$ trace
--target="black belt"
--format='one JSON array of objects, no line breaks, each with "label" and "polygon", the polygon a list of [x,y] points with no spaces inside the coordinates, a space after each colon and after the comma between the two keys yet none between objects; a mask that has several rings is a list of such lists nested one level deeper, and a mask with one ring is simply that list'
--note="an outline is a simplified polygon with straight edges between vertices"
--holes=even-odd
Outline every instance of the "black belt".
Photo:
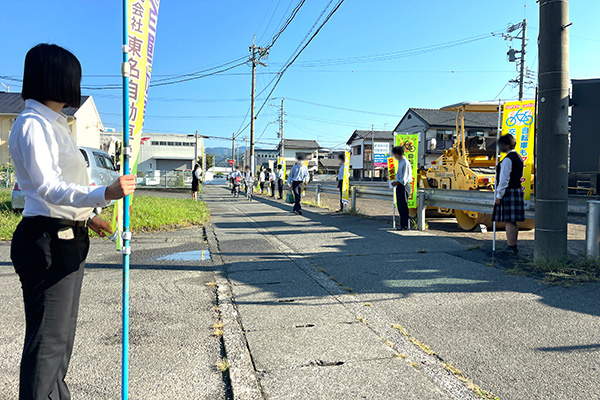
[{"label": "black belt", "polygon": [[77,227],[87,227],[88,225],[88,220],[82,221],[78,221],[65,219],[55,218],[44,216],[36,216],[30,218],[43,222],[56,224]]}]

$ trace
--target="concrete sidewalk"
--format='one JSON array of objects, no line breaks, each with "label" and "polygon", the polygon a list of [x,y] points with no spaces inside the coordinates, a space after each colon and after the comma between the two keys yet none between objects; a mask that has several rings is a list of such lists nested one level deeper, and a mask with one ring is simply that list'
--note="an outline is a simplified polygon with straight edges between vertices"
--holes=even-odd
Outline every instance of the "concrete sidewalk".
[{"label": "concrete sidewalk", "polygon": [[[132,243],[131,274],[130,399],[197,399],[214,400],[227,398],[227,381],[215,365],[222,359],[220,338],[212,336],[212,326],[217,321],[215,288],[205,283],[214,282],[219,270],[212,261],[183,261],[178,253],[205,249],[203,229],[183,229],[179,231],[134,235]],[[116,251],[113,243],[107,240],[93,239],[83,284],[77,334],[74,352],[67,380],[74,399],[97,400],[120,399],[121,327],[121,255]],[[19,363],[24,331],[24,317],[20,285],[9,258],[10,243],[0,243],[0,302],[2,309],[0,316],[0,400],[17,399]]]},{"label": "concrete sidewalk", "polygon": [[565,288],[542,285],[531,279],[512,275],[460,257],[467,250],[454,239],[415,232],[391,232],[388,224],[311,208],[301,216],[292,215],[289,205],[263,198],[250,203],[243,199],[233,200],[224,188],[209,187],[204,197],[212,211],[212,224],[254,364],[265,397],[271,399],[459,399],[494,394],[501,399],[599,399],[600,393],[597,376],[599,368],[600,293],[596,284]]}]

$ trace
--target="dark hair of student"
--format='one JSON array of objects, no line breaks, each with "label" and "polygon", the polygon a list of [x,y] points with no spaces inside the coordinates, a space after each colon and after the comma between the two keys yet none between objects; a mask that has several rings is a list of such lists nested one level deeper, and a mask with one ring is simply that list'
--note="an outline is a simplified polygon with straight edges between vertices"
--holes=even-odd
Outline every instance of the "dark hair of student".
[{"label": "dark hair of student", "polygon": [[402,146],[396,146],[392,148],[392,154],[398,155],[399,156],[403,156],[404,154],[404,147]]},{"label": "dark hair of student", "polygon": [[300,154],[298,154],[296,158],[297,158],[298,161],[303,161],[305,159],[304,155]]},{"label": "dark hair of student", "polygon": [[278,164],[277,169],[282,169],[282,165],[280,164]]},{"label": "dark hair of student", "polygon": [[516,140],[514,136],[510,134],[506,134],[501,136],[498,140],[498,144],[500,145],[504,145],[510,148],[510,149],[514,149],[516,146]]},{"label": "dark hair of student", "polygon": [[28,51],[25,60],[22,90],[22,96],[23,100],[33,99],[39,102],[50,101],[65,103],[70,107],[79,108],[81,101],[81,90],[80,86],[82,73],[79,61],[70,51],[53,44],[39,44]]},{"label": "dark hair of student", "polygon": [[199,164],[195,164],[194,169],[194,171],[198,170],[200,167],[200,165]]},{"label": "dark hair of student", "polygon": [[338,156],[338,159],[342,161],[345,161],[345,155],[344,153],[340,153]]}]

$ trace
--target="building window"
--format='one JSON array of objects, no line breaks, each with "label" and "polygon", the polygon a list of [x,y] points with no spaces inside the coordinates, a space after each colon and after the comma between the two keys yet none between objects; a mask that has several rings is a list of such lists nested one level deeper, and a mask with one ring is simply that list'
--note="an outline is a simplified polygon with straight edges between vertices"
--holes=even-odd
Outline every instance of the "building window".
[{"label": "building window", "polygon": [[158,143],[162,146],[163,146],[167,145],[167,142],[163,141],[161,141]]},{"label": "building window", "polygon": [[167,145],[169,146],[173,146],[176,144],[173,142],[167,142]]},{"label": "building window", "polygon": [[151,141],[151,145],[155,146],[160,144],[159,143],[158,141],[157,141]]},{"label": "building window", "polygon": [[361,151],[362,147],[359,145],[357,146],[352,147],[352,155],[358,156],[362,154]]},{"label": "building window", "polygon": [[364,148],[364,154],[363,161],[369,163],[373,161],[372,145],[366,145],[365,143]]},{"label": "building window", "polygon": [[486,136],[486,132],[479,130],[468,130],[467,132],[467,136],[470,137],[481,137]]},{"label": "building window", "polygon": [[452,148],[454,142],[453,138],[454,130],[450,130],[436,129],[436,149],[441,150],[448,149]]},{"label": "building window", "polygon": [[175,142],[175,146],[181,146],[184,144],[181,142]]}]

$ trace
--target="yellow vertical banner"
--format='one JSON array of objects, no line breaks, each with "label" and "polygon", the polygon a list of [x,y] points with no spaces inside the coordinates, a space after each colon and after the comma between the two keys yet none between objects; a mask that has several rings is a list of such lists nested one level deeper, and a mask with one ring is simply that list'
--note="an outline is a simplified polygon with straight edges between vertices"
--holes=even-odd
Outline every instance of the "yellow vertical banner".
[{"label": "yellow vertical banner", "polygon": [[524,193],[524,200],[530,200],[531,196],[531,178],[534,159],[534,144],[535,108],[535,100],[520,101],[508,102],[503,105],[502,124],[502,132],[512,134],[516,140],[516,150],[522,158],[524,166],[521,181]]},{"label": "yellow vertical banner", "polygon": [[[398,166],[397,163],[396,159],[393,157],[388,157],[387,162],[388,172],[388,176],[389,188],[393,188],[391,184],[392,182],[396,180],[396,175]],[[396,207],[396,192],[394,189],[393,194],[393,198],[394,204]]]},{"label": "yellow vertical banner", "polygon": [[345,204],[349,204],[350,198],[349,187],[350,187],[349,183],[350,167],[350,152],[346,150],[345,153],[344,172],[342,184],[342,202]]},{"label": "yellow vertical banner", "polygon": [[[129,125],[122,128],[128,131],[130,142],[130,163],[131,171],[122,171],[124,151],[121,152],[121,174],[137,174],[138,159],[141,142],[142,131],[146,107],[148,90],[152,69],[159,5],[161,0],[127,0],[128,18],[129,23],[128,30],[128,61],[129,89],[128,97],[129,107]],[[118,200],[114,207],[113,227],[117,228],[118,232],[122,232],[123,212],[122,200]],[[122,239],[119,233],[116,247],[120,248]]]},{"label": "yellow vertical banner", "polygon": [[412,170],[411,192],[408,201],[408,208],[417,208],[417,199],[416,186],[418,167],[417,163],[418,159],[418,154],[419,134],[396,134],[395,139],[395,146],[400,146],[404,148],[404,156],[411,166]]}]

